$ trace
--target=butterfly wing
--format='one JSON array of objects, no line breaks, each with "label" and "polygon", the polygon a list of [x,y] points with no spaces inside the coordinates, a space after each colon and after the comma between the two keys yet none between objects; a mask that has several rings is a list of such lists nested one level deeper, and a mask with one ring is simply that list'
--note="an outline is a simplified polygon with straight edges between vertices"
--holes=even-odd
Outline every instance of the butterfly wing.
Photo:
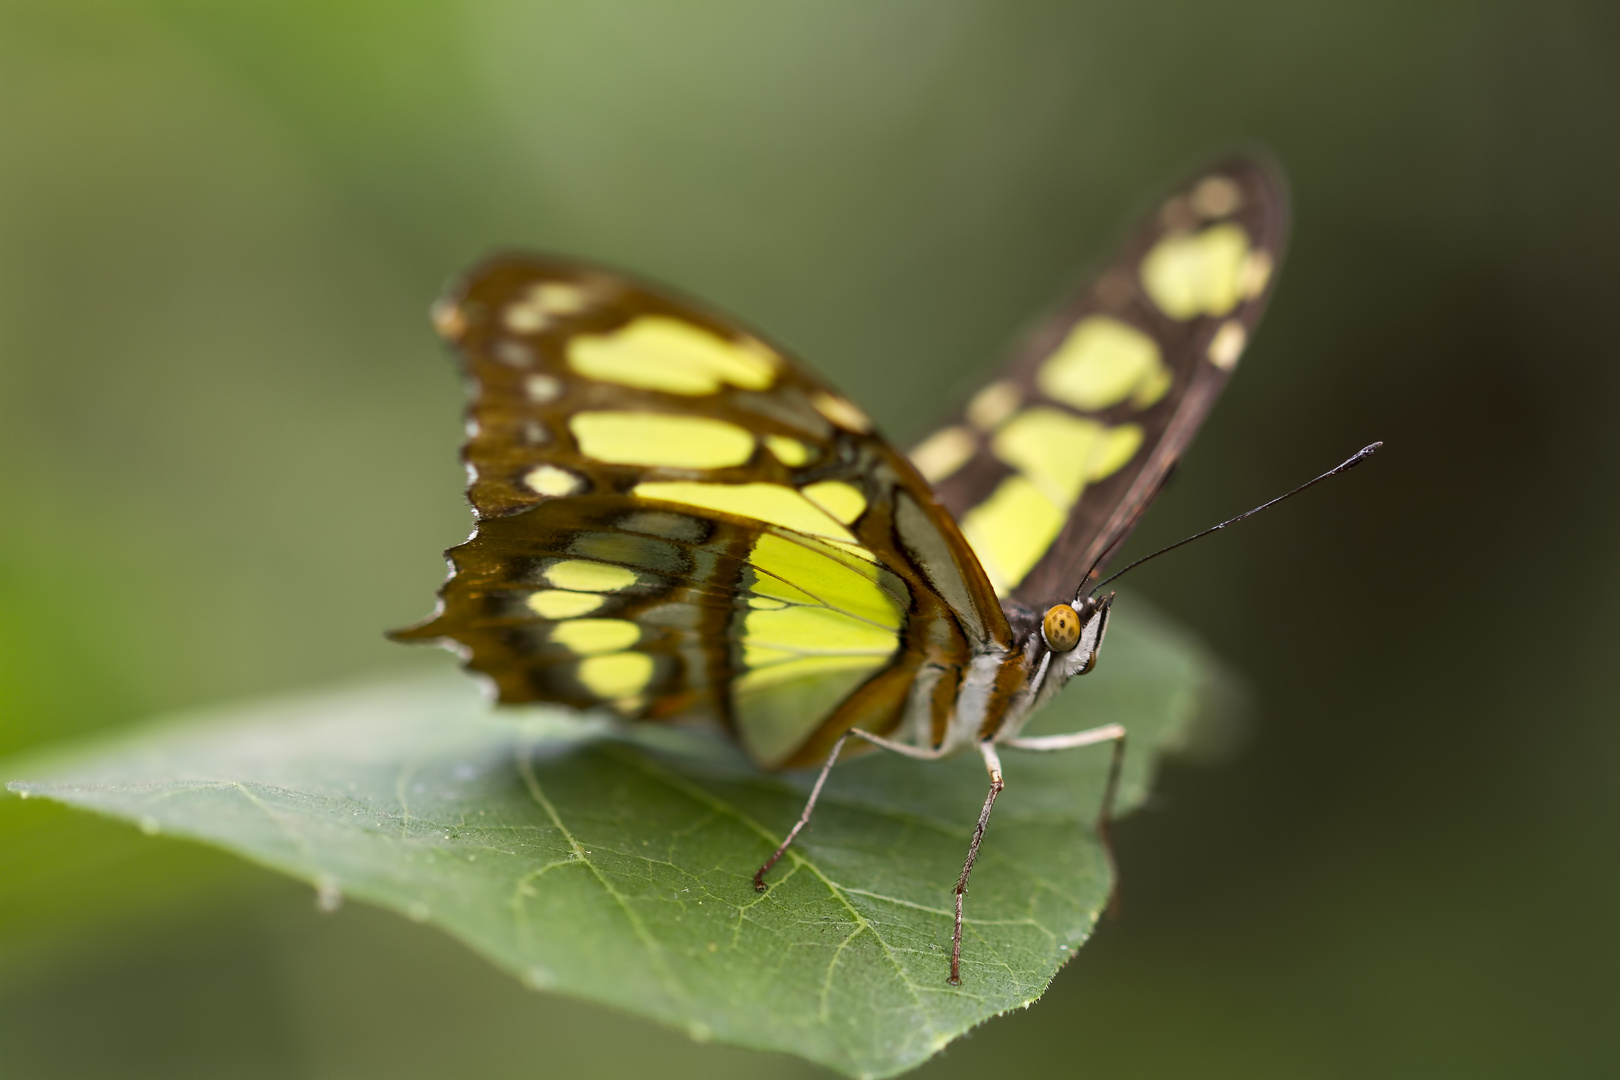
[{"label": "butterfly wing", "polygon": [[1236,365],[1268,299],[1286,237],[1288,214],[1286,192],[1277,173],[1255,161],[1233,159],[1201,175],[1169,196],[1154,219],[1129,239],[1111,266],[1025,341],[1000,376],[977,392],[954,420],[921,442],[910,455],[965,533],[999,595],[1036,611],[1074,598],[1088,570],[1098,569],[1122,543],[1188,444]]},{"label": "butterfly wing", "polygon": [[973,654],[1006,650],[1010,633],[990,584],[954,524],[910,463],[878,435],[862,412],[754,334],[689,302],[618,275],[569,261],[504,255],[477,268],[435,307],[435,325],[458,351],[472,388],[464,455],[477,527],[470,540],[446,553],[453,570],[433,618],[392,635],[398,640],[446,643],[491,681],[501,702],[553,701],[579,707],[607,706],[636,719],[703,717],[728,725],[759,764],[781,767],[817,759],[848,726],[891,731],[908,702],[921,693],[932,725],[943,727],[961,671]]}]

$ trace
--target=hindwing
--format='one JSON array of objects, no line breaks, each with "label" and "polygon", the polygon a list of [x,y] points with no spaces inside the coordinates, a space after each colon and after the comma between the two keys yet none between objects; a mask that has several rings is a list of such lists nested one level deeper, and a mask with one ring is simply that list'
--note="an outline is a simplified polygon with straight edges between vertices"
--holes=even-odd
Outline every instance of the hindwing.
[{"label": "hindwing", "polygon": [[1201,175],[1166,198],[1154,219],[1130,237],[1107,269],[1027,338],[998,377],[975,393],[954,419],[914,447],[910,455],[967,537],[1000,597],[1034,610],[1073,599],[1125,539],[1189,443],[1243,352],[1271,292],[1288,225],[1287,197],[1278,174],[1258,162],[1235,159]]}]

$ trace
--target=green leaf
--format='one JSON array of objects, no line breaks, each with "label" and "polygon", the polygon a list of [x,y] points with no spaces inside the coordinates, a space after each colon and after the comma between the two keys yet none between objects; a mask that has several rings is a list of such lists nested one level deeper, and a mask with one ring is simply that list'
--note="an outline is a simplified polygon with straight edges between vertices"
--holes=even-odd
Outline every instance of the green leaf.
[{"label": "green leaf", "polygon": [[[719,737],[647,724],[630,728],[550,709],[490,710],[467,679],[442,677],[379,684],[249,706],[14,765],[11,788],[134,821],[146,832],[202,840],[314,883],[326,903],[348,894],[439,926],[530,985],[607,1003],[682,1028],[695,1037],[796,1054],[853,1075],[888,1076],[918,1064],[977,1023],[1035,1000],[1090,934],[1109,892],[1107,863],[1093,830],[1110,752],[1106,746],[1055,754],[1003,753],[1008,786],[995,812],[967,899],[962,987],[946,985],[953,886],[987,782],[976,757],[924,764],[873,753],[837,767],[812,823],[761,896],[749,879],[797,816],[811,776],[760,775]],[[1199,651],[1133,603],[1120,605],[1101,664],[1037,718],[1031,731],[1069,730],[1119,720],[1131,733],[1120,809],[1140,802],[1157,751],[1185,738],[1212,669]]]}]

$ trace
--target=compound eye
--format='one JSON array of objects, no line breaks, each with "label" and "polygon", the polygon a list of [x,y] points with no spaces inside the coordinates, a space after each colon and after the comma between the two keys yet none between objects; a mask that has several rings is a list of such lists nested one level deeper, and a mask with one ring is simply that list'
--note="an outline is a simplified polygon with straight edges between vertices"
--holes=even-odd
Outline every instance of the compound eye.
[{"label": "compound eye", "polygon": [[1045,642],[1052,651],[1062,653],[1074,649],[1079,641],[1081,625],[1079,615],[1069,604],[1053,605],[1044,615],[1042,627]]}]

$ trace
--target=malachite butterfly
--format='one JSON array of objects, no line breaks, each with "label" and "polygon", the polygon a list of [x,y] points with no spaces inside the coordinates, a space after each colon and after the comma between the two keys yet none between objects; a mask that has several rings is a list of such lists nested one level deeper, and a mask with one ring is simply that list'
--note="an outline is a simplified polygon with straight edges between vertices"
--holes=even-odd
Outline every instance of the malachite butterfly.
[{"label": "malachite butterfly", "polygon": [[[1098,278],[1044,322],[952,419],[904,455],[879,435],[864,412],[778,348],[734,321],[645,283],[577,262],[526,255],[499,255],[476,268],[434,307],[435,328],[457,351],[473,388],[464,454],[477,531],[447,555],[452,571],[433,617],[392,637],[446,645],[491,683],[500,703],[551,702],[652,722],[716,722],[764,769],[831,766],[850,737],[925,760],[976,748],[992,780],[957,890],[951,983],[959,982],[962,895],[1002,778],[997,749],[1055,750],[1112,742],[1116,775],[1125,732],[1115,724],[1065,736],[1019,738],[1026,718],[1070,679],[1093,669],[1113,596],[1092,597],[1091,584],[1167,477],[1238,363],[1271,291],[1287,228],[1287,199],[1278,175],[1255,160],[1228,160],[1172,193]],[[756,887],[808,818],[815,800],[756,879]]]}]

